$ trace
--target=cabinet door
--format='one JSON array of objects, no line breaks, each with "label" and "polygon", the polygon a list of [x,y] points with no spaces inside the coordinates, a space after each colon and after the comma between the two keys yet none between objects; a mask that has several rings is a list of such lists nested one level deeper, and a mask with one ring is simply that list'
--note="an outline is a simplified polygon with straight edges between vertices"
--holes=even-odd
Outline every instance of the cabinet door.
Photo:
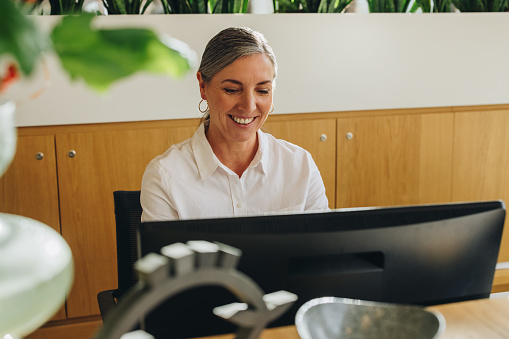
[{"label": "cabinet door", "polygon": [[269,133],[280,139],[283,139],[300,146],[309,151],[318,167],[320,171],[325,186],[330,208],[335,208],[335,191],[336,187],[335,168],[336,150],[335,144],[336,136],[335,119],[326,119],[327,120],[279,121],[267,121],[263,127]]},{"label": "cabinet door", "polygon": [[62,234],[72,249],[75,261],[75,281],[67,302],[68,318],[99,314],[96,296],[99,291],[117,288],[116,247],[113,194],[114,190],[140,190],[143,173],[150,160],[162,153],[171,145],[190,137],[196,128],[191,127],[153,129],[104,131],[99,132],[60,134],[56,135],[58,175],[60,190]]},{"label": "cabinet door", "polygon": [[[22,215],[39,221],[50,226],[60,233],[59,206],[55,154],[54,136],[18,136],[17,152],[11,165],[0,181],[0,212]],[[65,319],[65,306],[51,320]],[[35,155],[39,154],[42,158],[38,160]]]},{"label": "cabinet door", "polygon": [[439,114],[426,114],[382,116],[337,119],[338,130],[337,141],[338,154],[337,159],[337,207],[381,206],[448,202],[451,198],[451,169],[453,130],[453,113],[441,113]]},{"label": "cabinet door", "polygon": [[[454,201],[504,200],[507,204],[509,200],[509,110],[498,110],[494,111],[463,112],[456,113],[455,119],[454,157],[453,168],[452,197]],[[509,261],[509,227],[505,227],[498,261]],[[505,225],[509,226],[507,216]]]}]

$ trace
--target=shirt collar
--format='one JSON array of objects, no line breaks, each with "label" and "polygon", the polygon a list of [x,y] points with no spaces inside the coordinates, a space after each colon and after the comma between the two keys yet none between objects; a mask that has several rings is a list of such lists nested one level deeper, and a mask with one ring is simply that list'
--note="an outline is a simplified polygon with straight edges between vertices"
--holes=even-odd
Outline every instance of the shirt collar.
[{"label": "shirt collar", "polygon": [[268,165],[268,154],[267,150],[268,146],[268,142],[266,134],[260,130],[257,131],[258,139],[258,150],[249,167],[247,168],[253,168],[259,165],[263,173],[265,173]]},{"label": "shirt collar", "polygon": [[205,131],[205,126],[205,125],[208,122],[202,123],[193,135],[191,142],[193,151],[197,164],[200,176],[203,179],[209,176],[216,170],[219,165],[219,161],[213,152],[211,146],[206,138]]},{"label": "shirt collar", "polygon": [[[191,143],[193,151],[197,164],[200,176],[203,179],[209,176],[219,167],[224,167],[215,155],[205,135],[205,125],[208,122],[203,122],[193,135]],[[268,157],[267,149],[268,145],[267,136],[259,129],[257,133],[259,145],[258,150],[248,168],[253,168],[260,165],[261,170],[265,173],[267,167]]]}]

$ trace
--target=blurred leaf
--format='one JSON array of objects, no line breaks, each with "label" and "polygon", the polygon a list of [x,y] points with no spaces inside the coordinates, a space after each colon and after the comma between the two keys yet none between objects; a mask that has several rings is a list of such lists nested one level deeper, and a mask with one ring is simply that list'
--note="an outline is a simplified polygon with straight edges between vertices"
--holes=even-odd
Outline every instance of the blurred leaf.
[{"label": "blurred leaf", "polygon": [[0,0],[0,55],[9,54],[14,58],[19,65],[23,74],[27,75],[31,74],[37,61],[40,57],[43,51],[49,48],[50,44],[48,39],[41,32],[29,18],[22,13],[19,6],[10,0]]},{"label": "blurred leaf", "polygon": [[[68,72],[73,80],[81,78],[91,87],[99,91],[105,91],[115,81],[139,71],[145,71],[160,74],[166,74],[176,78],[185,74],[190,68],[191,59],[188,47],[184,44],[168,37],[164,43],[150,30],[140,29],[91,30],[90,25],[93,15],[65,16],[60,24],[55,27],[51,36],[55,50],[61,60],[63,68]],[[168,47],[169,43],[176,46]],[[179,42],[182,46],[177,46]]]}]

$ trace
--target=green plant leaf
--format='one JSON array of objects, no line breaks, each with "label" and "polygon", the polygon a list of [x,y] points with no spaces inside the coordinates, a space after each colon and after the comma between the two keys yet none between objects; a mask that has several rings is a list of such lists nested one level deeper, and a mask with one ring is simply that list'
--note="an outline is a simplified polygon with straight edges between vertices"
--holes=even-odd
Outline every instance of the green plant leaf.
[{"label": "green plant leaf", "polygon": [[439,12],[451,12],[452,10],[452,4],[451,0],[434,0],[433,11],[434,12],[438,13]]},{"label": "green plant leaf", "polygon": [[217,1],[214,6],[213,9],[212,13],[223,13],[225,6],[226,8],[225,2],[226,0],[217,0]]},{"label": "green plant leaf", "polygon": [[103,3],[106,8],[108,12],[108,14],[139,14],[139,8],[137,13],[129,13],[125,3],[124,0],[103,0]]},{"label": "green plant leaf", "polygon": [[280,13],[286,13],[299,12],[300,8],[301,2],[300,0],[278,0],[274,8]]},{"label": "green plant leaf", "polygon": [[81,78],[91,87],[99,91],[106,91],[112,83],[140,71],[145,71],[158,74],[164,74],[174,77],[180,77],[190,70],[193,58],[191,50],[183,43],[167,37],[163,40],[150,30],[142,29],[91,30],[90,25],[93,15],[65,16],[60,24],[55,27],[51,35],[55,51],[60,58],[64,69],[68,72],[73,80]]},{"label": "green plant leaf", "polygon": [[[417,0],[413,3],[413,4],[411,8],[410,9],[410,13],[416,13],[416,11],[420,8],[422,8],[422,7],[417,1]],[[424,14],[425,13],[426,13],[425,11],[424,13],[424,9],[423,10]]]},{"label": "green plant leaf", "polygon": [[49,0],[50,5],[51,9],[51,15],[74,14],[76,14],[82,12],[83,2],[85,1],[81,0]]},{"label": "green plant leaf", "polygon": [[368,0],[368,8],[370,13],[405,13],[408,11],[410,0]]},{"label": "green plant leaf", "polygon": [[50,47],[50,43],[47,37],[35,25],[29,18],[23,14],[19,6],[10,0],[0,0],[0,55],[9,54],[16,60],[23,74],[30,75],[34,68],[37,61],[43,52]]},{"label": "green plant leaf", "polygon": [[486,11],[483,4],[482,0],[452,0],[453,3],[456,8],[462,12],[482,12]]},{"label": "green plant leaf", "polygon": [[350,4],[353,0],[321,0],[319,5],[318,8],[318,13],[342,13]]},{"label": "green plant leaf", "polygon": [[493,1],[488,0],[484,0],[483,3],[484,3],[484,7],[486,11],[493,12],[503,12],[507,9],[508,5],[508,1],[506,0],[491,0]]},{"label": "green plant leaf", "polygon": [[207,12],[207,0],[193,0],[191,5],[192,7],[193,13],[199,14],[197,13],[206,14]]},{"label": "green plant leaf", "polygon": [[[147,0],[145,3],[145,4],[142,9],[141,14],[144,14],[148,7],[153,1],[154,0]],[[163,7],[164,9],[164,5],[163,3]]]}]

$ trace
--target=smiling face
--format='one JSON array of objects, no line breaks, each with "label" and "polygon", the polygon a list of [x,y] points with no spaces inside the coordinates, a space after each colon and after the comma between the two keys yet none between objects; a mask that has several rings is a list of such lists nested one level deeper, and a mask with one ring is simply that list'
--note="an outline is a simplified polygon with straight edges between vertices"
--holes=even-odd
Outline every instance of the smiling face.
[{"label": "smiling face", "polygon": [[204,82],[199,71],[197,75],[200,87],[201,98],[208,101],[210,117],[210,123],[207,133],[207,138],[212,145],[217,144],[247,143],[253,148],[256,144],[256,132],[263,124],[267,118],[272,105],[274,71],[273,66],[268,56],[259,53],[241,57],[214,75],[209,83]]}]

